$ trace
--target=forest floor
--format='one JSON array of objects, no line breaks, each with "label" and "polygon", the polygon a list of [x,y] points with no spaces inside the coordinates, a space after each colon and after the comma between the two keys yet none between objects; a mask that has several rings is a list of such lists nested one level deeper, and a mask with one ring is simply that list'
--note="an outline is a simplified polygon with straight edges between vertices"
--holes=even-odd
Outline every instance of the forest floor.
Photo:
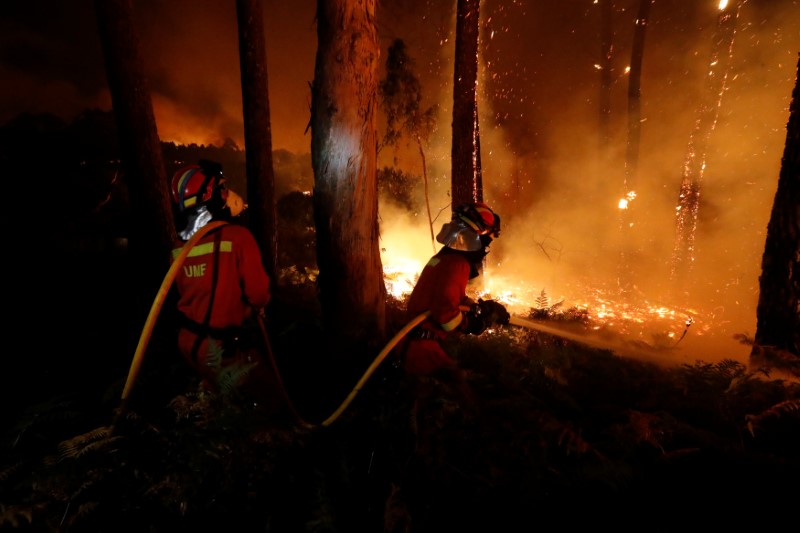
[{"label": "forest floor", "polygon": [[[320,330],[310,289],[275,300],[268,323],[270,344],[286,390],[300,419],[269,417],[233,395],[204,393],[170,345],[168,321],[157,328],[130,403],[121,411],[120,397],[142,321],[110,308],[118,294],[86,294],[87,282],[100,273],[76,266],[74,286],[63,288],[64,303],[74,298],[98,302],[87,313],[64,313],[34,340],[49,350],[18,358],[4,378],[2,461],[0,465],[0,531],[174,532],[203,527],[237,531],[377,532],[518,531],[611,527],[618,531],[684,531],[688,529],[758,526],[794,527],[800,488],[800,383],[728,359],[667,366],[626,357],[528,329],[508,326],[448,341],[448,349],[469,374],[471,402],[445,380],[411,381],[400,373],[391,357],[381,364],[345,410],[324,426],[373,361],[369,353],[333,357]],[[389,321],[395,331],[403,325],[397,308],[390,308]]]}]

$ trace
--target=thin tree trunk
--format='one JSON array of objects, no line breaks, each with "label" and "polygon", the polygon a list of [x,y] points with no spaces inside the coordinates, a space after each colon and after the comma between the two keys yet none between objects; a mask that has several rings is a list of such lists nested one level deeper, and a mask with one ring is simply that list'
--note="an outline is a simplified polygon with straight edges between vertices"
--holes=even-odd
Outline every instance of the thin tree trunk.
[{"label": "thin tree trunk", "polygon": [[247,199],[249,206],[249,226],[259,245],[264,266],[271,279],[277,280],[277,222],[272,151],[271,129],[266,48],[261,0],[237,0],[240,66],[242,91],[247,179]]},{"label": "thin tree trunk", "polygon": [[142,284],[143,294],[150,294],[150,289],[159,285],[168,267],[170,250],[177,239],[162,148],[157,130],[149,88],[139,51],[139,39],[133,23],[132,0],[96,0],[95,6],[106,71],[119,138],[125,181],[129,191],[131,207],[129,249],[138,277],[136,281]]},{"label": "thin tree trunk", "polygon": [[430,206],[428,182],[426,160],[421,138],[417,135],[415,139],[417,144],[421,159],[423,176],[424,194],[429,225],[430,230],[431,242],[434,252],[436,251],[435,237],[434,233],[432,216]]},{"label": "thin tree trunk", "polygon": [[655,0],[641,0],[636,21],[629,74],[628,99],[628,139],[626,149],[626,167],[624,188],[626,192],[633,191],[636,187],[636,176],[638,168],[638,162],[641,131],[641,75],[646,33],[650,8]]},{"label": "thin tree trunk", "polygon": [[800,54],[798,54],[797,74],[791,102],[789,119],[787,125],[787,135],[778,184],[767,229],[766,243],[762,259],[762,270],[759,280],[760,290],[757,308],[757,322],[754,347],[751,356],[764,355],[763,351],[767,348],[786,351],[800,358]]},{"label": "thin tree trunk", "polygon": [[650,8],[654,0],[640,0],[639,11],[636,19],[630,66],[628,92],[628,136],[626,148],[625,173],[623,188],[624,206],[620,211],[620,226],[622,238],[619,268],[619,287],[622,294],[627,295],[632,291],[634,284],[632,263],[635,252],[633,236],[637,173],[641,131],[641,74],[644,51],[645,38]]},{"label": "thin tree trunk", "polygon": [[457,0],[456,31],[454,69],[454,84],[451,161],[452,208],[467,203],[482,200],[482,186],[480,178],[478,124],[477,86],[480,0]]},{"label": "thin tree trunk", "polygon": [[384,340],[386,292],[379,249],[378,198],[376,176],[377,144],[375,118],[380,50],[375,23],[375,0],[317,0],[317,22],[318,44],[312,93],[312,165],[315,173],[314,204],[317,250],[319,296],[326,328],[344,339],[362,339],[376,345]]},{"label": "thin tree trunk", "polygon": [[601,78],[599,98],[599,150],[604,162],[609,159],[611,141],[610,132],[611,96],[612,74],[613,32],[613,0],[598,0],[600,11],[600,30],[601,50],[599,67]]},{"label": "thin tree trunk", "polygon": [[677,207],[675,241],[673,249],[671,276],[672,281],[682,287],[685,296],[695,256],[695,242],[700,203],[700,196],[709,140],[715,128],[719,109],[724,91],[733,48],[736,21],[741,4],[741,0],[732,7],[728,7],[719,14],[717,25],[714,35],[708,73],[705,86],[697,112],[694,129],[691,133],[680,186]]}]

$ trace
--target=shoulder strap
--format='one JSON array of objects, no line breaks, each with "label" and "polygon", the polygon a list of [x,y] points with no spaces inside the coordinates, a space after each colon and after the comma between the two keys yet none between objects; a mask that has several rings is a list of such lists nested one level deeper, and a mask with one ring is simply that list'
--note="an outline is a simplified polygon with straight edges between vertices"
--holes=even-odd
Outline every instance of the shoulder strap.
[{"label": "shoulder strap", "polygon": [[212,281],[211,294],[205,316],[201,328],[202,334],[198,334],[191,351],[191,358],[195,360],[200,345],[208,332],[210,319],[218,283],[219,260],[219,256],[221,244],[221,231],[214,230],[214,248],[212,270]]}]

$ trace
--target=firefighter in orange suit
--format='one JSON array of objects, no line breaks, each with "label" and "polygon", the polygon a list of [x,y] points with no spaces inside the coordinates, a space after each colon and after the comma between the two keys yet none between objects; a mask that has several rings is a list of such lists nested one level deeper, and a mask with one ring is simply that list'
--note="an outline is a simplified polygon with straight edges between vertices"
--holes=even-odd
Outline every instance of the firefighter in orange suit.
[{"label": "firefighter in orange suit", "polygon": [[193,246],[175,279],[178,296],[177,308],[179,315],[178,347],[182,355],[202,379],[203,385],[213,391],[242,389],[254,403],[261,403],[264,408],[277,410],[281,402],[274,375],[261,355],[255,328],[247,328],[271,300],[270,279],[262,263],[259,247],[252,234],[246,227],[232,222],[247,207],[240,195],[226,187],[221,164],[201,159],[200,164],[187,166],[177,171],[173,177],[170,192],[175,207],[176,221],[180,239],[175,245],[172,258],[177,257],[186,242],[200,229],[214,219],[231,222],[208,232]]},{"label": "firefighter in orange suit", "polygon": [[[490,242],[500,234],[500,218],[485,203],[479,202],[458,207],[454,212],[452,220],[444,225],[437,236],[437,241],[444,245],[425,265],[414,288],[407,301],[407,311],[410,320],[429,310],[431,315],[408,334],[402,353],[402,366],[406,374],[418,376],[436,376],[463,379],[463,372],[458,367],[456,361],[445,352],[440,342],[453,333],[479,334],[495,323],[508,323],[510,316],[503,305],[491,300],[475,302],[465,295],[468,282],[479,275],[479,267],[489,250]],[[461,311],[461,306],[469,306],[469,311]]]}]

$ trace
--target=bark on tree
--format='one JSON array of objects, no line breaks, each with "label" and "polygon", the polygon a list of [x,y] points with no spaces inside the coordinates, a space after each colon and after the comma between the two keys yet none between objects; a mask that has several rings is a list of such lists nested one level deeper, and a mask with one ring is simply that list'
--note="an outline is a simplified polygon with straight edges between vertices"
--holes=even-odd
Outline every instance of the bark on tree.
[{"label": "bark on tree", "polygon": [[315,182],[313,194],[317,249],[319,299],[326,329],[343,340],[360,340],[377,345],[385,340],[385,312],[386,295],[379,246],[377,174],[377,139],[375,119],[380,51],[375,22],[375,0],[317,0],[317,23],[318,45],[315,64],[315,76],[312,86],[311,151]]},{"label": "bark on tree", "polygon": [[598,0],[600,11],[600,26],[601,50],[599,67],[601,78],[599,100],[599,149],[604,161],[608,160],[610,156],[610,147],[611,143],[610,134],[611,97],[612,75],[613,29],[613,0]]},{"label": "bark on tree", "polygon": [[261,0],[237,0],[237,10],[241,80],[243,103],[244,131],[247,181],[248,224],[261,250],[263,264],[271,279],[277,282],[277,221],[272,150],[270,110],[268,88],[267,58]]},{"label": "bark on tree", "polygon": [[453,112],[451,160],[451,182],[452,208],[467,203],[483,200],[478,119],[477,86],[480,0],[457,0],[454,75]]},{"label": "bark on tree", "polygon": [[650,8],[655,0],[641,0],[635,24],[634,38],[632,47],[628,91],[628,135],[626,148],[625,175],[625,183],[624,187],[626,193],[635,189],[636,185],[636,176],[638,168],[638,161],[641,131],[641,74],[644,51],[644,47]]},{"label": "bark on tree", "polygon": [[640,0],[639,10],[636,19],[629,74],[628,95],[628,134],[626,148],[625,171],[622,192],[625,205],[620,211],[620,225],[622,240],[618,273],[620,293],[625,296],[631,293],[635,284],[632,265],[638,250],[632,249],[634,240],[632,237],[634,225],[634,213],[636,193],[636,183],[641,131],[641,74],[644,51],[644,46],[650,8],[654,0]]},{"label": "bark on tree", "polygon": [[797,75],[791,101],[786,140],[778,184],[767,229],[766,242],[762,260],[762,272],[759,278],[760,291],[757,309],[757,322],[754,347],[750,357],[764,356],[764,349],[785,351],[800,358],[800,54],[798,54]]},{"label": "bark on tree", "polygon": [[176,233],[162,148],[158,134],[148,85],[139,51],[139,38],[134,26],[132,0],[96,0],[95,8],[114,114],[117,122],[125,181],[129,191],[131,207],[131,223],[128,249],[136,271],[141,274],[138,280],[146,291],[159,285],[168,267],[170,249],[177,237]]}]

